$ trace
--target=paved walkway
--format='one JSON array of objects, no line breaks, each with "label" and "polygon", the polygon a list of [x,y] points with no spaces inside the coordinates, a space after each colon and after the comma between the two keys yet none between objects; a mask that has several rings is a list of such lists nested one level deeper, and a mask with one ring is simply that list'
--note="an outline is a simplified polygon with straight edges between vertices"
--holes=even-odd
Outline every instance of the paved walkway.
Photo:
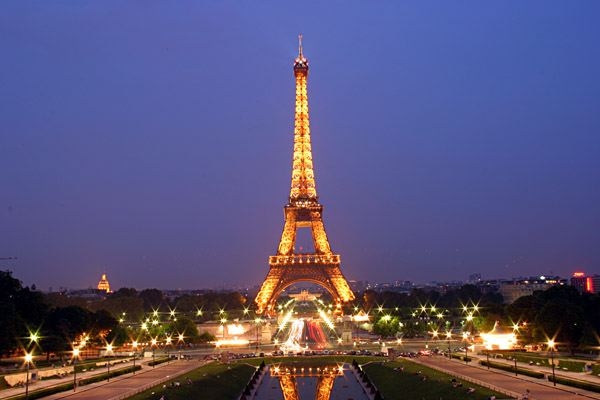
[{"label": "paved walkway", "polygon": [[61,399],[78,400],[82,399],[93,400],[97,399],[110,400],[124,399],[128,397],[183,374],[192,370],[200,367],[210,361],[190,360],[192,361],[179,360],[174,362],[159,364],[154,368],[144,365],[141,371],[137,371],[135,375],[129,374],[113,378],[109,382],[105,381],[78,387],[76,392],[71,391],[59,393],[43,398],[48,400],[57,399]]},{"label": "paved walkway", "polygon": [[[61,378],[38,380],[34,382],[30,381],[29,384],[29,393],[45,388],[51,387],[73,382],[73,375],[70,374]],[[0,398],[7,398],[15,396],[24,395],[25,391],[25,386],[17,386],[0,391]],[[106,367],[97,367],[93,370],[84,372],[77,372],[77,380],[83,379],[102,374],[107,372]],[[115,371],[132,366],[133,362],[117,362],[112,364],[110,370]],[[140,365],[145,361],[138,359],[136,365]]]},{"label": "paved walkway", "polygon": [[600,399],[600,394],[558,384],[555,388],[551,383],[544,379],[539,379],[528,377],[522,375],[516,376],[510,373],[475,365],[478,361],[474,360],[468,365],[458,360],[450,360],[441,356],[434,356],[432,357],[423,357],[410,360],[454,375],[464,376],[487,383],[487,386],[492,386],[521,395],[525,394],[528,389],[530,392],[529,399],[540,400],[567,400],[588,398],[593,399]]}]

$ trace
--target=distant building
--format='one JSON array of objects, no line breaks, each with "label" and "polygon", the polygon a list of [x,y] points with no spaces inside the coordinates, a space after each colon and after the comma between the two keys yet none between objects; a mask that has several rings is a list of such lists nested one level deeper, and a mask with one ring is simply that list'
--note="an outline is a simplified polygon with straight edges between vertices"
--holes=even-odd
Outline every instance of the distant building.
[{"label": "distant building", "polygon": [[103,291],[107,292],[105,293],[110,293],[111,291],[109,282],[108,282],[106,274],[102,274],[101,280],[99,282],[97,286],[97,289]]},{"label": "distant building", "polygon": [[531,295],[536,291],[544,291],[555,285],[564,285],[567,283],[566,279],[562,279],[559,277],[549,277],[542,276],[538,277],[521,278],[510,281],[502,281],[499,287],[499,293],[502,294],[505,304],[510,304],[521,297]]},{"label": "distant building", "polygon": [[570,280],[570,284],[574,287],[581,293],[599,293],[600,289],[600,275],[588,276],[583,272],[574,272]]}]

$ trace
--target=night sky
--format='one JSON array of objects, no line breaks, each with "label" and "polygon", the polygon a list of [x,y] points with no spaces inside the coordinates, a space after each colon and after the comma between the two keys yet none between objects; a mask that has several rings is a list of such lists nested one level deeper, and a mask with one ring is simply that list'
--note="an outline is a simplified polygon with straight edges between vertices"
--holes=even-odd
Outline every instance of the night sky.
[{"label": "night sky", "polygon": [[92,287],[106,271],[113,287],[212,288],[259,284],[268,272],[267,257],[275,253],[283,225],[282,209],[289,195],[293,126],[294,82],[292,68],[299,33],[304,34],[304,50],[310,64],[309,99],[317,188],[324,211],[324,222],[333,250],[342,255],[342,269],[348,279],[376,281],[409,280],[418,282],[464,280],[473,272],[489,278],[552,274],[567,276],[577,269],[600,274],[600,1],[281,2],[167,1],[14,1],[0,3],[0,257],[19,257],[0,262],[25,284],[45,289]]}]

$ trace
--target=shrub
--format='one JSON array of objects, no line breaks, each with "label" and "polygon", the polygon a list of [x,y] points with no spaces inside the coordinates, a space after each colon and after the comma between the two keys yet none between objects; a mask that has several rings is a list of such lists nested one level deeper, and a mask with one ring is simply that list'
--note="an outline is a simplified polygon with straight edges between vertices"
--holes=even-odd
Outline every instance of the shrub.
[{"label": "shrub", "polygon": [[[555,380],[557,384],[558,383],[573,387],[600,393],[600,385],[590,382],[571,379],[563,377],[556,376]],[[550,373],[548,376],[548,381],[553,382],[554,380]]]},{"label": "shrub", "polygon": [[[517,373],[520,374],[540,379],[544,379],[544,375],[542,372],[534,371],[527,369],[521,368],[517,368]],[[500,363],[489,362],[489,367],[506,371],[514,373],[515,371],[514,366]],[[483,360],[478,363],[483,366],[488,366],[488,362]]]}]

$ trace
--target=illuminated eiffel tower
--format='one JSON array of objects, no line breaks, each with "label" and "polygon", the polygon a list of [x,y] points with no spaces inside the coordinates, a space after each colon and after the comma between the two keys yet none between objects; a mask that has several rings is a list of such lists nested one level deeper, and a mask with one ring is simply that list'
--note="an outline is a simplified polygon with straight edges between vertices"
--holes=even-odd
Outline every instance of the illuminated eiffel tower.
[{"label": "illuminated eiffel tower", "polygon": [[[269,271],[255,300],[258,307],[257,313],[273,314],[275,302],[280,293],[292,284],[299,282],[310,282],[320,285],[328,291],[338,305],[353,300],[354,295],[340,269],[340,255],[333,253],[327,238],[322,218],[323,207],[318,201],[312,159],[307,89],[308,62],[303,54],[301,34],[299,40],[299,52],[293,67],[296,85],[294,137],[292,176],[289,200],[284,209],[285,221],[282,235],[276,255],[269,257]],[[314,253],[295,253],[296,232],[301,228],[311,228]]]}]

